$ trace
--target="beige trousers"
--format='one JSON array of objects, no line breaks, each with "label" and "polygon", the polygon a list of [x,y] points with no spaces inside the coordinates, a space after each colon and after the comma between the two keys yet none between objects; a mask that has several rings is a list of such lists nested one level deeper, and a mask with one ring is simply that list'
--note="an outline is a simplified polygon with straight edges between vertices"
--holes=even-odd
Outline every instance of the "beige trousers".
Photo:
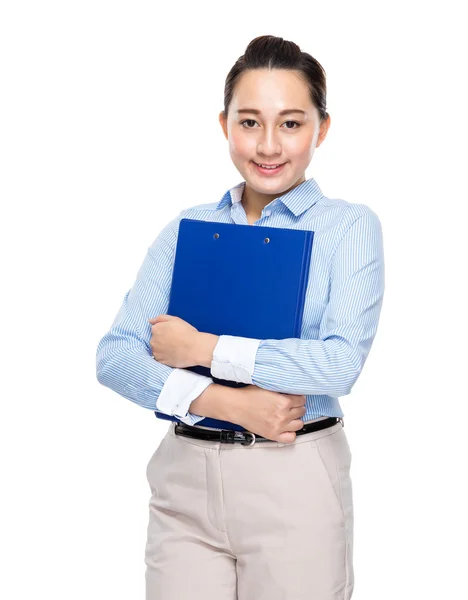
[{"label": "beige trousers", "polygon": [[175,433],[175,423],[170,424],[168,431],[149,461],[146,472],[151,494],[145,554],[146,574],[146,600],[350,600],[353,590],[353,503],[350,473],[351,453],[342,423],[338,423],[326,429],[298,436],[292,444],[269,441],[246,446],[183,437]]}]

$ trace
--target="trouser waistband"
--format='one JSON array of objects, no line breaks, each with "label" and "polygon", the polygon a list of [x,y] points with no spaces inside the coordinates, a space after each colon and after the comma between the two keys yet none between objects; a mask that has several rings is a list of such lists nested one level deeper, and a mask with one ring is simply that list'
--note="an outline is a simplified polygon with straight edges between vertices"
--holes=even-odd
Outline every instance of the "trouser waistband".
[{"label": "trouser waistband", "polygon": [[[177,435],[199,439],[224,443],[241,443],[241,445],[250,446],[257,442],[268,441],[273,441],[262,436],[249,431],[223,430],[213,430],[211,431],[207,428],[203,428],[192,426],[180,422],[175,424],[174,432]],[[338,417],[328,417],[323,419],[304,424],[303,428],[295,432],[297,436],[327,428],[333,426],[340,421],[344,427],[344,422],[342,418]]]}]

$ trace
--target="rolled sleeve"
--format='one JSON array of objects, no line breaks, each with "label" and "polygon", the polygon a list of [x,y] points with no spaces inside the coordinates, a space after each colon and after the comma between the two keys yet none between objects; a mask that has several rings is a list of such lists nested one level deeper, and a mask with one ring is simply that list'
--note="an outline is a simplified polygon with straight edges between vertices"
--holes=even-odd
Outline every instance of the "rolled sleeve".
[{"label": "rolled sleeve", "polygon": [[221,335],[213,352],[213,359],[211,365],[211,374],[216,378],[232,381],[240,382],[248,384],[252,384],[252,376],[255,364],[255,359],[260,340],[257,339],[225,335]]},{"label": "rolled sleeve", "polygon": [[189,407],[192,401],[199,397],[209,385],[214,382],[211,378],[183,369],[174,369],[167,379],[157,400],[157,409],[162,412],[168,415],[174,415],[184,423],[189,425],[193,425],[206,417],[189,412]]}]

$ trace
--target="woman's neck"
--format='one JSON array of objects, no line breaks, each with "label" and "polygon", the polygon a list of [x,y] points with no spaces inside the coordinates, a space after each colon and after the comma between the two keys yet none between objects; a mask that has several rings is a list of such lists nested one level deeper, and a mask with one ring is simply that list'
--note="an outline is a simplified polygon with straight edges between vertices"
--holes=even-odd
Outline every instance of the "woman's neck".
[{"label": "woman's neck", "polygon": [[257,220],[261,217],[262,212],[265,207],[275,199],[284,195],[305,181],[305,175],[299,181],[289,188],[278,193],[274,194],[264,194],[252,189],[247,183],[245,183],[241,201],[243,207],[246,214]]}]

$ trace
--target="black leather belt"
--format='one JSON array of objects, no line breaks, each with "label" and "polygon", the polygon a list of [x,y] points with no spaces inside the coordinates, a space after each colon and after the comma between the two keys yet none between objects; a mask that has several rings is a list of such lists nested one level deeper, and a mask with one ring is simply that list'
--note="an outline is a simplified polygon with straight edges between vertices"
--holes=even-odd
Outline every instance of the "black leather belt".
[{"label": "black leather belt", "polygon": [[[177,435],[199,439],[213,441],[218,441],[222,443],[233,443],[238,442],[245,446],[251,446],[258,441],[274,441],[252,432],[244,431],[244,432],[233,430],[218,430],[191,426],[177,421],[174,430]],[[295,432],[297,436],[330,427],[339,422],[344,426],[343,418],[338,417],[331,417],[321,420],[305,424],[302,429]]]}]

